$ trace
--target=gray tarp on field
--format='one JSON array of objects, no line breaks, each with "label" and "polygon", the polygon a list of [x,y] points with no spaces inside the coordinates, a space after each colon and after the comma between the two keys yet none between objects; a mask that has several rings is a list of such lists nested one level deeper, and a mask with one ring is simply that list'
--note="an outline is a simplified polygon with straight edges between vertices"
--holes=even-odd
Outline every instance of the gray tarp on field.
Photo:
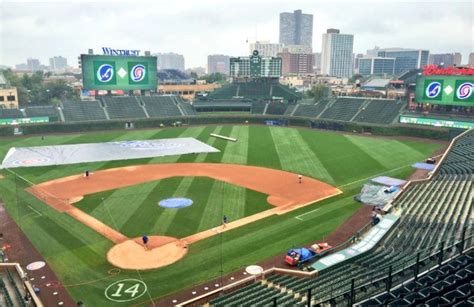
[{"label": "gray tarp on field", "polygon": [[157,157],[162,156],[187,154],[192,153],[205,153],[220,152],[217,149],[193,138],[175,138],[171,139],[144,140],[138,141],[123,141],[100,143],[48,146],[10,148],[2,163],[1,168],[33,167],[38,166],[61,165],[105,161],[122,160]]}]

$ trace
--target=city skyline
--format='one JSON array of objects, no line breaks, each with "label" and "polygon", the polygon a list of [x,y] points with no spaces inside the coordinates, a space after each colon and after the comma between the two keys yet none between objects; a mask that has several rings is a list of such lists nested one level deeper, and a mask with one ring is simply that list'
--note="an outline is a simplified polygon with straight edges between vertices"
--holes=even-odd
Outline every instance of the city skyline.
[{"label": "city skyline", "polygon": [[[364,53],[375,46],[384,48],[395,47],[426,49],[433,53],[446,53],[461,52],[464,65],[472,51],[473,20],[471,3],[462,1],[429,2],[393,1],[380,3],[372,1],[355,4],[343,1],[327,3],[311,1],[294,1],[290,4],[280,1],[231,1],[224,3],[215,0],[204,1],[197,9],[175,4],[137,3],[127,2],[111,5],[111,1],[89,2],[85,6],[76,1],[69,2],[57,1],[44,3],[16,2],[8,0],[1,3],[2,26],[0,30],[0,64],[11,66],[25,62],[27,58],[36,58],[46,65],[49,58],[58,55],[66,57],[70,66],[77,67],[77,57],[92,47],[97,54],[103,46],[118,48],[148,50],[152,53],[171,52],[183,54],[186,60],[186,67],[205,67],[209,54],[227,54],[231,56],[244,56],[248,54],[248,44],[257,40],[266,40],[278,44],[280,13],[301,9],[306,14],[314,14],[313,31],[313,52],[321,52],[321,37],[327,28],[339,28],[342,33],[354,34],[354,53]],[[137,23],[127,23],[123,20],[141,20]]]}]

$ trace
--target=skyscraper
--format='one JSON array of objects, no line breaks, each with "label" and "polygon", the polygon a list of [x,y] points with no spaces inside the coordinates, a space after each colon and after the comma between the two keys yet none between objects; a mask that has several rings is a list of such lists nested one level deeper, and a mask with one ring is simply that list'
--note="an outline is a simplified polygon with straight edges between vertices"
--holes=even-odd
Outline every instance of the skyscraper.
[{"label": "skyscraper", "polygon": [[313,73],[313,67],[314,55],[311,53],[291,53],[285,48],[282,52],[277,55],[282,59],[282,75],[286,76],[289,75],[302,75],[309,74]]},{"label": "skyscraper", "polygon": [[50,67],[51,70],[58,70],[65,69],[67,66],[67,59],[61,56],[55,56],[49,59]]},{"label": "skyscraper", "polygon": [[321,60],[321,74],[339,77],[351,77],[353,73],[353,44],[354,36],[351,34],[341,34],[338,29],[328,29],[326,33],[323,34]]},{"label": "skyscraper", "polygon": [[459,53],[447,53],[443,54],[430,54],[429,57],[429,64],[439,65],[443,64],[445,67],[454,66],[460,66],[462,58],[462,55]]},{"label": "skyscraper", "polygon": [[280,44],[291,45],[301,45],[312,46],[313,26],[313,15],[309,14],[303,14],[301,10],[296,10],[292,13],[286,12],[280,13],[280,25],[279,40]]},{"label": "skyscraper", "polygon": [[218,73],[229,74],[230,68],[230,57],[226,55],[208,55],[208,59],[207,70],[208,73]]},{"label": "skyscraper", "polygon": [[158,53],[156,54],[157,58],[157,68],[160,69],[177,69],[183,71],[184,71],[185,67],[185,60],[183,55],[175,53]]},{"label": "skyscraper", "polygon": [[469,56],[468,66],[474,68],[474,53],[470,53]]},{"label": "skyscraper", "polygon": [[32,58],[28,58],[27,61],[26,66],[27,64],[27,69],[31,71],[35,71],[40,70],[40,65],[41,65],[39,60],[37,59]]},{"label": "skyscraper", "polygon": [[397,74],[405,71],[422,68],[428,64],[429,54],[428,50],[411,49],[403,48],[385,48],[383,49],[379,49],[376,56],[382,57],[395,58],[395,69],[394,73]]}]

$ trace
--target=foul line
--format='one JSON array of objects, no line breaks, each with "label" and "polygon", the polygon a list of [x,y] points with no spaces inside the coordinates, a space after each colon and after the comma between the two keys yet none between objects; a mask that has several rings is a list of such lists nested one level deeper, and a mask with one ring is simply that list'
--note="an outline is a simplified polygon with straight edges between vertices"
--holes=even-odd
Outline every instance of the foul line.
[{"label": "foul line", "polygon": [[315,209],[311,211],[304,213],[295,217],[297,219],[303,221],[300,217],[306,215],[310,213],[315,212],[321,209],[322,208],[318,208],[316,209]]},{"label": "foul line", "polygon": [[394,171],[404,168],[409,167],[412,165],[410,164],[402,166],[389,170],[376,174],[372,175],[368,177],[357,180],[343,185],[338,186],[337,188],[340,188],[345,186],[349,186],[355,183],[367,180],[376,176],[378,176],[393,172]]},{"label": "foul line", "polygon": [[29,205],[27,205],[29,208],[37,214],[39,215],[37,216],[42,216],[42,214],[40,212]]}]

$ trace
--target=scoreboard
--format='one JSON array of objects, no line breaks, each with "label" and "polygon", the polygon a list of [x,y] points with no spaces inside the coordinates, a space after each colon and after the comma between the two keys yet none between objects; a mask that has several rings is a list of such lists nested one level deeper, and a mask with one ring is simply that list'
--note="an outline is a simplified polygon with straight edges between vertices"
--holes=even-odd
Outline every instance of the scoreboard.
[{"label": "scoreboard", "polygon": [[157,86],[157,58],[152,56],[120,56],[98,55],[81,55],[81,59],[83,83],[84,89],[91,90],[155,90]]},{"label": "scoreboard", "polygon": [[448,105],[453,105],[474,107],[474,76],[470,75],[453,75],[449,76],[443,75],[433,75],[429,76],[418,76],[416,83],[416,103],[426,103]]}]

